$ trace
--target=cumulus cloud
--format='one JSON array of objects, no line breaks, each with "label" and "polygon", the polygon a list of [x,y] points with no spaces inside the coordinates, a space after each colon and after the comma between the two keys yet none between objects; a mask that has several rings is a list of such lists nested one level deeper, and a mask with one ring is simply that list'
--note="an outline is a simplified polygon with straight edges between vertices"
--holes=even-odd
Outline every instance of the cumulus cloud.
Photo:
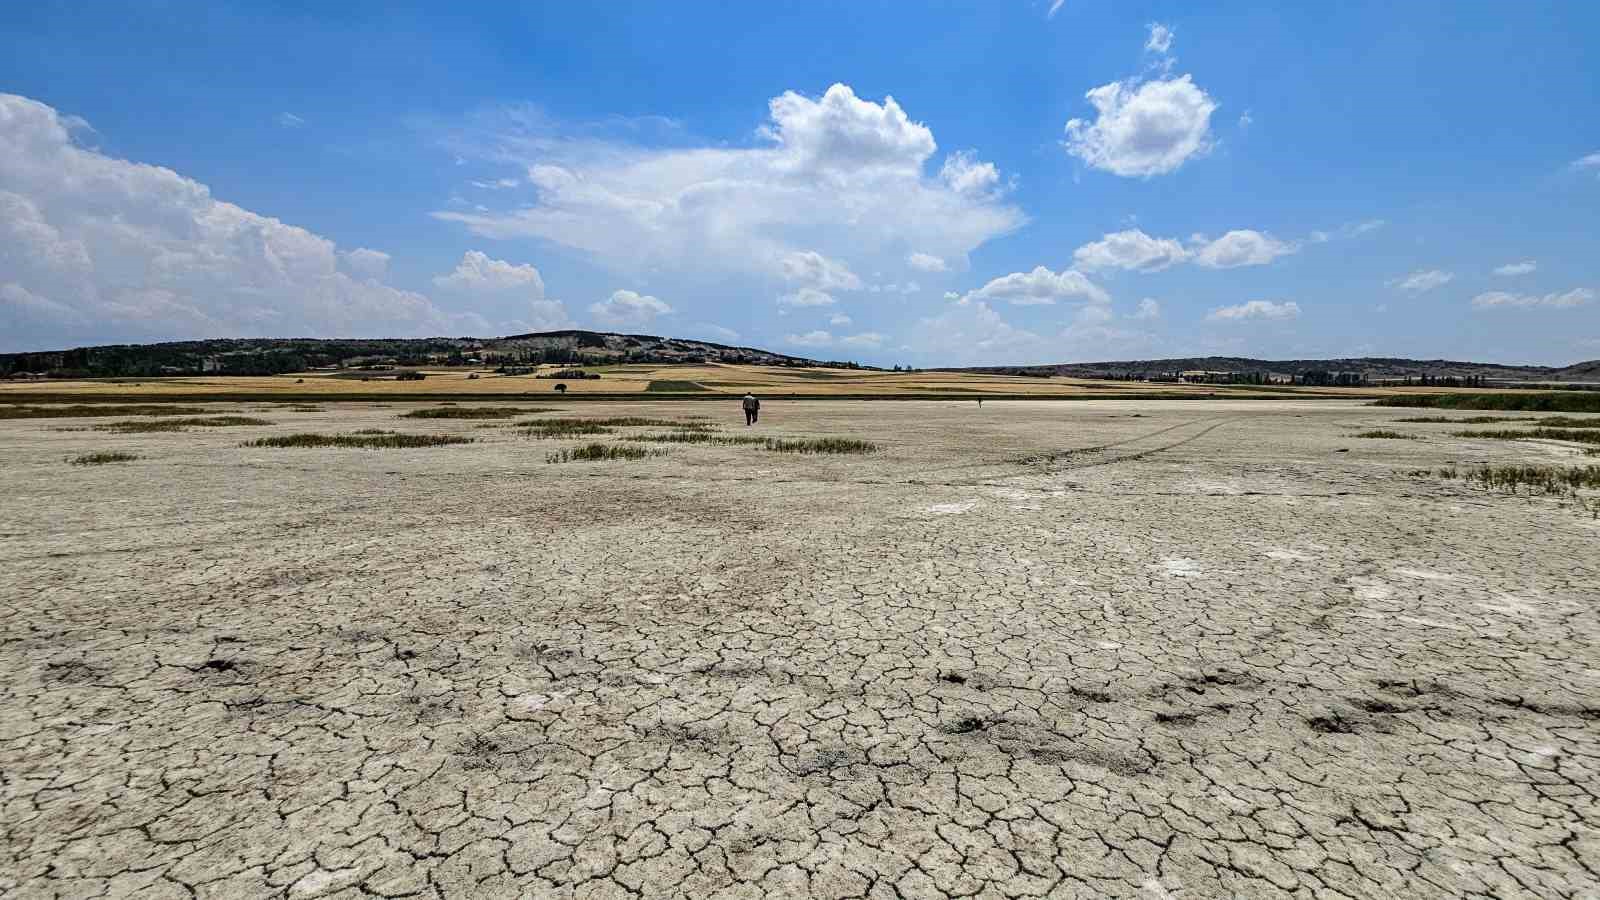
[{"label": "cumulus cloud", "polygon": [[833,296],[823,291],[810,287],[805,287],[794,292],[779,297],[778,302],[779,306],[802,307],[832,306],[836,301]]},{"label": "cumulus cloud", "polygon": [[1595,152],[1587,155],[1573,162],[1571,166],[1574,170],[1582,172],[1584,171],[1593,172],[1600,177],[1600,152]]},{"label": "cumulus cloud", "polygon": [[1537,269],[1537,262],[1532,259],[1519,262],[1506,264],[1495,268],[1492,273],[1501,276],[1517,276],[1532,273]]},{"label": "cumulus cloud", "polygon": [[1578,288],[1561,293],[1551,293],[1542,295],[1520,294],[1499,291],[1482,293],[1474,297],[1471,302],[1474,307],[1479,309],[1512,308],[1528,309],[1535,308],[1560,309],[1573,308],[1587,304],[1596,296],[1594,291],[1586,288]]},{"label": "cumulus cloud", "polygon": [[630,290],[617,290],[606,300],[592,304],[588,310],[599,323],[608,327],[643,327],[652,323],[658,316],[670,314],[674,311],[668,304],[653,296],[639,294]]},{"label": "cumulus cloud", "polygon": [[874,332],[866,332],[845,336],[837,336],[827,330],[815,330],[802,334],[789,334],[784,337],[784,342],[791,345],[810,348],[819,348],[836,347],[859,350],[866,349],[876,349],[882,346],[887,339],[884,335]]},{"label": "cumulus cloud", "polygon": [[1274,320],[1287,320],[1297,318],[1300,313],[1300,307],[1294,301],[1276,302],[1261,300],[1255,300],[1236,305],[1216,308],[1208,312],[1207,319],[1215,321]]},{"label": "cumulus cloud", "polygon": [[1119,328],[1110,325],[1113,315],[1102,305],[1088,305],[1078,308],[1070,320],[1049,333],[1039,333],[1011,325],[986,301],[965,297],[956,299],[937,315],[918,320],[908,341],[911,349],[963,364],[1053,362],[1147,352],[1159,344],[1159,340],[1149,332]]},{"label": "cumulus cloud", "polygon": [[852,324],[852,320],[850,316],[842,313],[834,313],[829,318],[829,324],[833,326],[843,326]]},{"label": "cumulus cloud", "polygon": [[980,196],[992,194],[1000,187],[1000,175],[998,169],[993,163],[978,161],[973,150],[961,150],[953,153],[945,159],[940,171],[940,179],[953,190],[963,195]]},{"label": "cumulus cloud", "polygon": [[473,180],[468,183],[477,188],[485,190],[503,190],[518,187],[521,183],[518,179],[509,177],[489,181],[481,180]]},{"label": "cumulus cloud", "polygon": [[488,292],[512,290],[525,291],[536,297],[544,296],[544,283],[538,270],[530,264],[517,264],[491,258],[481,251],[468,250],[452,272],[434,278],[433,282],[437,287],[475,292]]},{"label": "cumulus cloud", "polygon": [[374,257],[355,251],[345,254],[324,237],[214,198],[206,186],[165,168],[118,159],[75,144],[73,123],[50,106],[19,96],[0,93],[0,287],[0,349],[29,349],[94,342],[310,334],[331,336],[412,335],[480,331],[489,327],[480,316],[448,316],[423,295],[385,285],[370,273]]},{"label": "cumulus cloud", "polygon": [[1189,253],[1178,240],[1155,238],[1138,229],[1129,230],[1107,234],[1099,241],[1083,245],[1074,252],[1074,265],[1086,271],[1096,271],[1112,268],[1139,271],[1158,271],[1189,259]]},{"label": "cumulus cloud", "polygon": [[[1026,222],[1020,210],[1001,199],[999,170],[967,153],[953,154],[930,172],[937,148],[931,129],[913,120],[891,97],[878,102],[857,97],[850,87],[836,83],[819,98],[788,91],[771,101],[757,147],[657,147],[583,137],[580,130],[526,121],[505,111],[472,119],[441,138],[455,152],[525,168],[537,202],[483,211],[444,210],[433,214],[491,238],[535,237],[575,250],[619,270],[790,278],[823,290],[853,290],[851,272],[900,266],[909,248],[952,262]],[[839,271],[815,270],[807,253],[837,265]]]},{"label": "cumulus cloud", "polygon": [[842,263],[828,258],[814,251],[796,251],[785,254],[780,260],[780,271],[785,281],[796,282],[824,290],[856,290],[862,288],[862,281]]},{"label": "cumulus cloud", "polygon": [[1412,293],[1423,293],[1435,289],[1451,282],[1455,277],[1453,273],[1435,269],[1433,270],[1417,270],[1405,276],[1392,279],[1385,282],[1387,286]]},{"label": "cumulus cloud", "polygon": [[1175,78],[1129,79],[1106,84],[1088,91],[1085,96],[1098,114],[1093,122],[1075,117],[1066,124],[1066,150],[1092,167],[1126,177],[1146,178],[1175,171],[1190,159],[1206,155],[1214,145],[1210,132],[1210,118],[1219,105],[1186,74]]},{"label": "cumulus cloud", "polygon": [[970,301],[1005,301],[1015,305],[1046,305],[1073,299],[1080,299],[1097,304],[1110,303],[1109,295],[1080,272],[1071,269],[1056,273],[1040,265],[1030,272],[1016,272],[991,280],[980,288],[967,293],[963,299]]},{"label": "cumulus cloud", "polygon": [[1194,262],[1203,267],[1219,269],[1268,264],[1278,257],[1294,253],[1299,249],[1296,244],[1279,240],[1266,233],[1248,229],[1231,230],[1215,240],[1208,240],[1198,235],[1194,240],[1198,247],[1194,254]]},{"label": "cumulus cloud", "polygon": [[1170,26],[1159,23],[1151,23],[1147,25],[1148,35],[1144,48],[1148,51],[1165,55],[1169,52],[1173,39],[1173,31]]},{"label": "cumulus cloud", "polygon": [[1117,269],[1148,272],[1162,270],[1178,263],[1191,262],[1204,267],[1218,269],[1267,264],[1281,256],[1298,252],[1300,244],[1278,239],[1266,233],[1249,229],[1232,230],[1214,240],[1201,235],[1192,236],[1187,247],[1176,239],[1152,237],[1137,228],[1104,235],[1102,239],[1079,247],[1074,253],[1075,266],[1086,271]]},{"label": "cumulus cloud", "polygon": [[1144,298],[1139,302],[1136,313],[1131,317],[1138,320],[1152,320],[1159,319],[1161,315],[1161,310],[1158,301],[1152,298]]},{"label": "cumulus cloud", "polygon": [[386,253],[368,248],[359,248],[340,254],[347,269],[360,277],[381,279],[386,273],[391,256]]},{"label": "cumulus cloud", "polygon": [[918,252],[913,252],[907,256],[907,264],[918,270],[933,273],[946,272],[948,267],[944,259],[934,255]]}]

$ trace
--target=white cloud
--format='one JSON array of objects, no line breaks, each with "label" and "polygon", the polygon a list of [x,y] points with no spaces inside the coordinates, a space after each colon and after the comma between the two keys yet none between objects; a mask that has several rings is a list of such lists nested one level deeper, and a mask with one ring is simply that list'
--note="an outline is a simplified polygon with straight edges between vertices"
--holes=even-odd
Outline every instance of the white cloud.
[{"label": "white cloud", "polygon": [[1144,298],[1139,302],[1137,312],[1131,317],[1138,320],[1152,320],[1159,319],[1161,315],[1161,310],[1158,301],[1152,298]]},{"label": "white cloud", "polygon": [[1495,268],[1492,273],[1501,276],[1517,276],[1532,273],[1537,269],[1537,262],[1532,259],[1519,262],[1506,264]]},{"label": "white cloud", "polygon": [[871,293],[896,293],[908,295],[918,293],[921,289],[920,283],[914,282],[892,283],[870,285],[867,289]]},{"label": "white cloud", "polygon": [[446,315],[422,295],[347,273],[351,257],[326,238],[214,198],[206,186],[165,168],[121,160],[74,144],[72,122],[49,106],[17,95],[0,94],[0,282],[10,286],[0,307],[0,349],[28,349],[97,342],[282,335],[366,336],[465,333],[488,327],[480,317]]},{"label": "white cloud", "polygon": [[280,113],[275,117],[275,121],[281,126],[287,128],[297,128],[302,126],[306,123],[304,119],[292,113],[286,111]]},{"label": "white cloud", "polygon": [[841,338],[839,342],[841,346],[857,349],[874,349],[880,347],[886,339],[883,335],[875,332],[865,332]]},{"label": "white cloud", "polygon": [[1159,23],[1151,23],[1147,25],[1148,37],[1144,46],[1147,51],[1164,54],[1169,52],[1173,38],[1173,31],[1169,26]]},{"label": "white cloud", "polygon": [[1574,161],[1570,167],[1578,171],[1593,171],[1600,177],[1600,152],[1594,152]]},{"label": "white cloud", "polygon": [[503,190],[518,187],[521,183],[519,179],[507,177],[490,181],[474,180],[468,182],[474,187],[486,190]]},{"label": "white cloud", "polygon": [[1578,307],[1589,303],[1596,295],[1594,291],[1586,288],[1578,288],[1562,293],[1551,293],[1543,295],[1528,295],[1497,291],[1482,293],[1472,299],[1472,306],[1480,309],[1503,308],[1544,308],[1561,309]]},{"label": "white cloud", "polygon": [[386,273],[391,256],[384,252],[366,248],[359,248],[346,252],[342,252],[341,256],[346,268],[361,277],[381,279]]},{"label": "white cloud", "polygon": [[1075,118],[1066,123],[1067,151],[1092,167],[1126,177],[1147,177],[1170,173],[1190,159],[1207,154],[1213,147],[1210,131],[1210,117],[1219,105],[1192,81],[1188,74],[1175,78],[1159,78],[1148,81],[1129,79],[1093,88],[1085,96],[1098,112],[1094,123]]},{"label": "white cloud", "polygon": [[1455,277],[1453,273],[1440,270],[1417,270],[1404,277],[1390,279],[1384,284],[1412,293],[1423,293],[1445,285],[1452,281]]},{"label": "white cloud", "polygon": [[1214,240],[1202,235],[1193,235],[1187,248],[1176,239],[1152,237],[1137,228],[1104,235],[1102,239],[1079,247],[1074,253],[1074,264],[1085,271],[1116,269],[1151,272],[1185,262],[1216,269],[1269,264],[1278,257],[1298,252],[1301,244],[1278,239],[1266,233],[1249,229],[1232,230]]},{"label": "white cloud", "polygon": [[522,290],[537,298],[544,296],[544,283],[538,270],[530,264],[516,264],[491,258],[481,251],[470,250],[465,252],[455,270],[448,274],[434,277],[433,282],[437,287],[474,292],[488,292],[512,290]]},{"label": "white cloud", "polygon": [[1064,4],[1065,0],[1053,0],[1047,12],[1047,18],[1053,18],[1054,16]]},{"label": "white cloud", "polygon": [[967,301],[1003,300],[1015,305],[1048,305],[1064,300],[1080,298],[1096,304],[1110,303],[1109,295],[1080,272],[1071,269],[1056,273],[1040,265],[1028,273],[1016,272],[991,280],[979,289],[967,293],[963,299]]},{"label": "white cloud", "polygon": [[830,306],[836,303],[835,298],[826,292],[810,287],[805,287],[794,292],[781,296],[777,301],[780,306],[801,307],[809,307]]},{"label": "white cloud", "polygon": [[1238,126],[1241,131],[1247,130],[1253,123],[1253,118],[1250,110],[1247,110],[1241,114],[1238,120]]},{"label": "white cloud", "polygon": [[639,294],[630,290],[616,290],[607,300],[591,304],[589,311],[600,324],[610,327],[643,327],[649,325],[659,316],[669,314],[674,311],[669,305],[653,296]]},{"label": "white cloud", "polygon": [[1296,318],[1301,313],[1298,304],[1292,301],[1277,303],[1271,301],[1255,300],[1241,304],[1213,309],[1207,316],[1208,320],[1219,321],[1267,320],[1286,320]]},{"label": "white cloud", "polygon": [[845,336],[836,336],[827,330],[815,330],[802,334],[789,334],[784,337],[784,342],[791,345],[812,348],[838,347],[852,349],[876,349],[882,346],[887,339],[884,335],[874,332],[866,332]]},{"label": "white cloud", "polygon": [[1198,246],[1193,255],[1195,263],[1204,267],[1218,269],[1268,264],[1278,257],[1298,252],[1298,245],[1277,239],[1265,233],[1248,229],[1231,230],[1214,241],[1209,241],[1199,235],[1194,239]]},{"label": "white cloud", "polygon": [[961,150],[948,155],[940,169],[940,178],[953,190],[960,194],[975,196],[986,196],[994,193],[999,188],[1000,176],[998,169],[993,163],[978,161],[973,150]]},{"label": "white cloud", "polygon": [[781,276],[787,281],[800,283],[824,290],[856,290],[863,287],[859,277],[843,264],[813,251],[796,251],[785,254],[780,261]]},{"label": "white cloud", "polygon": [[1186,260],[1190,254],[1177,240],[1154,238],[1137,228],[1104,235],[1102,240],[1083,245],[1074,252],[1074,264],[1079,268],[1090,272],[1111,268],[1140,271],[1157,271]]},{"label": "white cloud", "polygon": [[852,324],[852,320],[849,316],[842,313],[835,313],[829,317],[829,324],[833,326],[843,326]]},{"label": "white cloud", "polygon": [[946,272],[948,268],[947,263],[941,257],[919,252],[912,252],[907,258],[907,264],[919,270],[932,273]]},{"label": "white cloud", "polygon": [[[1021,211],[998,198],[998,170],[965,154],[951,155],[938,175],[928,172],[937,147],[929,128],[912,120],[891,97],[880,103],[858,98],[848,86],[837,83],[818,99],[788,92],[770,101],[768,123],[757,132],[765,143],[746,148],[719,146],[658,148],[575,136],[578,130],[529,121],[508,111],[470,121],[442,138],[452,150],[500,164],[521,164],[536,192],[537,202],[478,212],[454,209],[433,213],[438,218],[463,224],[476,234],[497,238],[536,237],[582,252],[609,266],[629,272],[676,271],[698,275],[804,276],[819,290],[856,290],[851,271],[888,270],[903,263],[908,246],[953,263],[986,242],[1015,230],[1026,221]],[[797,255],[812,254],[837,266],[832,278],[803,264]]]},{"label": "white cloud", "polygon": [[804,334],[790,334],[785,336],[784,341],[791,345],[806,347],[825,347],[833,345],[834,337],[830,332],[823,330],[815,330]]}]

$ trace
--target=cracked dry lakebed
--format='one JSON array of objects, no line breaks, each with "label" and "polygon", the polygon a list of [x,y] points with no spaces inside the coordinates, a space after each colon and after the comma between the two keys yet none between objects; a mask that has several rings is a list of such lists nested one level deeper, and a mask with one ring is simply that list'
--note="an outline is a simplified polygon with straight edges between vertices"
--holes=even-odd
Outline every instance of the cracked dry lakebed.
[{"label": "cracked dry lakebed", "polygon": [[[855,438],[879,445],[868,454],[783,454],[757,444],[642,442],[665,427],[619,423],[598,434],[539,439],[512,419],[402,419],[414,405],[208,405],[205,412],[270,422],[153,432],[94,430],[106,417],[0,420],[0,894],[9,897],[1600,897],[1600,654],[1596,653],[1600,521],[1573,499],[1498,492],[1416,471],[1482,463],[1582,464],[1574,445],[1451,437],[1460,425],[1399,423],[1405,412],[1341,401],[769,402],[750,430],[732,402],[567,404],[526,418],[672,418],[713,437]],[[395,449],[244,446],[262,437],[366,430],[474,438],[471,443]],[[550,453],[592,442],[653,451],[643,458],[547,463]],[[67,462],[97,452],[135,457],[98,465]],[[1402,430],[1415,440],[1357,438],[1375,428]]]}]

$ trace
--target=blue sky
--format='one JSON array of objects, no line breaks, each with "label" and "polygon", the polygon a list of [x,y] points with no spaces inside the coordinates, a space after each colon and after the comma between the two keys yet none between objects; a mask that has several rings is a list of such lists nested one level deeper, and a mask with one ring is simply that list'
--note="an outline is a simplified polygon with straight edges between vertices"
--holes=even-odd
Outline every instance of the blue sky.
[{"label": "blue sky", "polygon": [[1590,3],[1217,4],[1018,1],[1013,3],[510,4],[394,9],[378,4],[132,4],[0,8],[0,350],[201,337],[490,335],[568,326],[672,334],[887,365],[1014,363],[1213,354],[1293,357],[1388,355],[1563,364],[1600,355],[1600,68],[1591,51],[1600,33],[1600,7]]}]

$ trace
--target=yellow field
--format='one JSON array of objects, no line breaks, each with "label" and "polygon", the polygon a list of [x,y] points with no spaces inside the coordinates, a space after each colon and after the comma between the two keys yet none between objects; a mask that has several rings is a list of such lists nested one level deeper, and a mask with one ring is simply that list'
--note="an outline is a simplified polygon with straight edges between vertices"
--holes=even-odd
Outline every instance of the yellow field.
[{"label": "yellow field", "polygon": [[[888,397],[935,394],[954,396],[1025,395],[1038,398],[1161,394],[1171,396],[1283,396],[1287,394],[1318,396],[1351,396],[1378,393],[1441,393],[1440,388],[1333,388],[1153,383],[1073,378],[1042,378],[939,372],[899,373],[817,368],[803,369],[758,366],[633,364],[585,368],[603,376],[597,380],[565,381],[568,395],[649,394],[654,397],[760,394],[765,395],[830,397],[870,395]],[[310,372],[276,376],[212,376],[76,381],[24,381],[0,383],[0,399],[42,394],[94,397],[219,395],[292,395],[335,399],[342,395],[519,396],[553,394],[555,381],[526,376],[503,376],[488,370],[452,369],[421,369],[428,376],[422,381],[396,381],[390,373],[378,373],[365,380],[350,373]],[[650,391],[651,382],[674,382]]]}]

